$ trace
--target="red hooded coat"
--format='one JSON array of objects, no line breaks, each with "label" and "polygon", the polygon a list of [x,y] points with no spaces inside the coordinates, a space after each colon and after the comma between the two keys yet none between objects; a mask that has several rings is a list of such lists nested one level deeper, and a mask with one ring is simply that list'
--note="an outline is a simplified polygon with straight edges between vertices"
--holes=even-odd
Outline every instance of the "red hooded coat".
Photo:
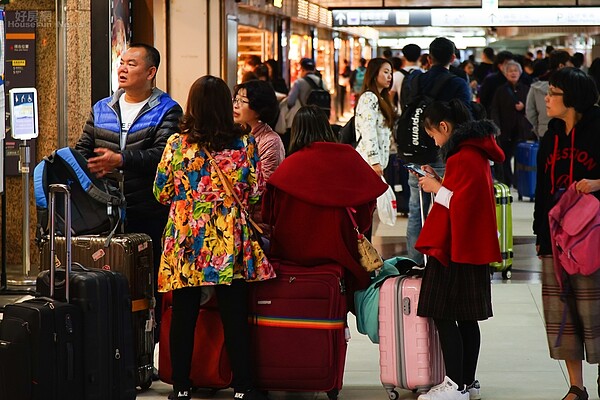
[{"label": "red hooded coat", "polygon": [[263,202],[263,221],[272,226],[270,258],[286,260],[299,265],[314,266],[329,262],[342,264],[350,273],[347,277],[348,292],[366,287],[369,283],[369,274],[359,265],[358,258],[357,237],[345,207],[354,207],[357,211],[355,218],[360,229],[363,233],[370,227],[376,200],[388,187],[352,147],[344,144],[317,142],[287,157],[269,179]]},{"label": "red hooded coat", "polygon": [[434,257],[447,267],[450,262],[479,265],[501,261],[496,220],[494,192],[489,160],[501,163],[504,159],[504,154],[497,144],[493,136],[497,129],[491,121],[471,121],[455,129],[447,143],[442,148],[442,158],[446,160],[446,172],[442,184],[453,193],[449,209],[437,203],[433,205],[414,248],[425,254]]}]

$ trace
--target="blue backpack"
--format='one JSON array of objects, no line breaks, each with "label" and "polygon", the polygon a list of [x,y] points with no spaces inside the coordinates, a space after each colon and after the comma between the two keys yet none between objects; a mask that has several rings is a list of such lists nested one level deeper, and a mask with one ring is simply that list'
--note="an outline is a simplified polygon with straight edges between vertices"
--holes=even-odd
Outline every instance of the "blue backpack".
[{"label": "blue backpack", "polygon": [[[66,184],[71,188],[71,204],[72,235],[99,234],[109,234],[108,240],[112,237],[120,223],[124,220],[125,212],[125,198],[119,189],[107,179],[96,178],[87,168],[87,160],[76,150],[66,147],[54,151],[50,156],[46,157],[34,168],[34,191],[37,209],[37,236],[38,243],[48,234],[49,226],[48,202],[49,200],[49,184]],[[64,236],[64,205],[59,201],[56,205],[56,229]]]}]

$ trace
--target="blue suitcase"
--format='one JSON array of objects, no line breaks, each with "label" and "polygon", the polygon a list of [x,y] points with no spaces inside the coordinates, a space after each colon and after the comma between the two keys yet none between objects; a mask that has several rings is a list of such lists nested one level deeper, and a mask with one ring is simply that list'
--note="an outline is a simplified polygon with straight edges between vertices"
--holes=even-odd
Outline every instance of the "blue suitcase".
[{"label": "blue suitcase", "polygon": [[522,142],[517,145],[515,160],[515,167],[517,178],[517,182],[518,200],[521,201],[524,197],[528,197],[530,201],[534,201],[536,185],[537,163],[537,155],[539,147],[539,142],[528,141],[526,142]]}]

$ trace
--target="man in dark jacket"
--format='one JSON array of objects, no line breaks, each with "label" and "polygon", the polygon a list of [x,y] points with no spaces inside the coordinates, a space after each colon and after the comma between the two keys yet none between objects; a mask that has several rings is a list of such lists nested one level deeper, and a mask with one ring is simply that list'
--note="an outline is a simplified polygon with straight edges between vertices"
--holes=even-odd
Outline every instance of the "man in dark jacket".
[{"label": "man in dark jacket", "polygon": [[[156,279],[161,252],[161,239],[168,215],[168,207],[162,205],[155,200],[152,190],[157,166],[160,160],[168,138],[177,131],[182,112],[181,107],[167,94],[154,87],[155,77],[160,61],[160,54],[154,47],[143,44],[132,44],[122,56],[118,71],[119,89],[111,96],[97,102],[93,107],[75,148],[87,159],[90,171],[100,177],[116,169],[122,170],[124,174],[124,193],[127,203],[125,232],[147,233],[153,240],[154,278]],[[155,311],[157,325],[160,320],[160,305],[158,293],[154,293],[157,300]]]},{"label": "man in dark jacket", "polygon": [[[429,55],[432,61],[432,66],[427,72],[420,75],[418,83],[419,93],[429,93],[433,90],[435,83],[445,75],[450,74],[449,67],[455,57],[455,44],[442,36],[433,40],[429,48]],[[408,256],[418,263],[423,263],[423,255],[415,250],[414,246],[421,230],[421,210],[418,179],[414,174],[409,174],[408,182],[410,187],[409,214],[407,226],[407,244]],[[444,84],[435,100],[448,101],[455,98],[463,101],[467,108],[471,109],[471,90],[466,80],[453,74]],[[445,168],[444,163],[439,159],[437,147],[433,149],[421,159],[405,159],[404,161],[430,165],[437,172],[439,176],[443,176]],[[423,195],[423,209],[428,211],[430,203],[430,195]],[[415,95],[410,92],[410,96]]]}]

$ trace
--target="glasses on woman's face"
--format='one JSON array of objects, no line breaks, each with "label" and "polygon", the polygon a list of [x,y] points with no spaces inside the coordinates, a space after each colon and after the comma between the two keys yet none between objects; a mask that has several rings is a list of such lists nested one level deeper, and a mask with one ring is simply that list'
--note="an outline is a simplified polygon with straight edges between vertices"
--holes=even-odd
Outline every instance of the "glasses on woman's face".
[{"label": "glasses on woman's face", "polygon": [[549,89],[546,94],[548,97],[563,96],[564,94],[565,93],[556,92],[551,89]]},{"label": "glasses on woman's face", "polygon": [[249,104],[249,101],[244,99],[240,97],[236,97],[232,99],[232,101],[234,106],[239,105],[237,106],[242,106],[242,104]]}]

